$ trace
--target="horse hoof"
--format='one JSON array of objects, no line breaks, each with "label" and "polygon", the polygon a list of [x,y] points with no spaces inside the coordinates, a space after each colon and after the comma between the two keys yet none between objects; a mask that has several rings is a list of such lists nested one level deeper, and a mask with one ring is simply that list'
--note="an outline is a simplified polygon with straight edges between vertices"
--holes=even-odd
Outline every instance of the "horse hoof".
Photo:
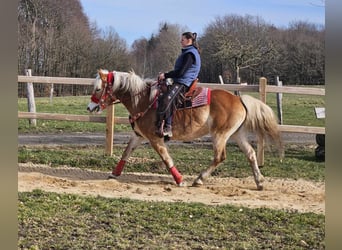
[{"label": "horse hoof", "polygon": [[203,185],[203,184],[202,180],[198,179],[197,179],[193,182],[192,186],[195,187],[197,187]]},{"label": "horse hoof", "polygon": [[178,186],[179,187],[187,187],[187,183],[183,181],[179,183]]},{"label": "horse hoof", "polygon": [[257,190],[262,191],[263,189],[263,185],[258,184],[260,185],[257,186]]},{"label": "horse hoof", "polygon": [[118,177],[118,176],[111,174],[106,178],[109,179],[117,179]]}]

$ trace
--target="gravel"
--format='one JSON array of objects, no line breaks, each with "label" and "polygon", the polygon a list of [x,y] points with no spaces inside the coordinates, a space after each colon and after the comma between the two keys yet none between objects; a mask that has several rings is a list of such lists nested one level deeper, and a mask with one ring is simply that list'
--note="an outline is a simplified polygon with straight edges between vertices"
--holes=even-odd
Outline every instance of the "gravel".
[{"label": "gravel", "polygon": [[[18,144],[21,145],[104,145],[106,140],[105,133],[65,133],[47,134],[18,134]],[[294,133],[282,133],[283,142],[287,144],[290,143],[312,144],[316,144],[316,134]],[[119,133],[114,133],[114,144],[124,144],[128,143],[131,133],[117,132]],[[176,143],[211,143],[210,136],[205,136],[191,142],[168,141],[169,144]],[[251,134],[250,139],[252,141],[256,141],[255,137]]]}]

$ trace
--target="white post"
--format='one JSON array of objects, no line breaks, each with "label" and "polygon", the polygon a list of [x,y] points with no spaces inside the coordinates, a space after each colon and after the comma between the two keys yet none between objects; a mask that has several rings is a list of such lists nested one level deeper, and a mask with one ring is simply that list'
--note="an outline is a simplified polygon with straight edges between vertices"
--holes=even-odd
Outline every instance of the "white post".
[{"label": "white post", "polygon": [[52,103],[54,89],[54,85],[53,82],[50,86],[50,103]]},{"label": "white post", "polygon": [[[277,108],[278,114],[279,124],[283,124],[282,106],[282,100],[283,94],[281,93],[277,93],[276,98],[277,96]],[[277,76],[276,79],[276,85],[278,86],[282,86],[282,81],[279,81],[279,76]]]},{"label": "white post", "polygon": [[[28,81],[27,86],[27,92],[28,108],[28,112],[30,112],[35,113],[36,111],[35,101],[34,94],[34,90],[32,81],[30,84]],[[36,126],[36,119],[29,119],[29,124],[33,126]],[[31,69],[27,69],[26,72],[26,76],[32,76]]]},{"label": "white post", "polygon": [[223,75],[219,75],[219,79],[221,84],[223,85],[224,83],[222,76]]},{"label": "white post", "polygon": [[[240,75],[239,71],[240,69],[237,65],[237,70],[236,68],[237,74],[236,79],[236,83],[240,85],[241,81]],[[240,96],[240,91],[239,90],[235,90],[234,93],[235,95]]]}]

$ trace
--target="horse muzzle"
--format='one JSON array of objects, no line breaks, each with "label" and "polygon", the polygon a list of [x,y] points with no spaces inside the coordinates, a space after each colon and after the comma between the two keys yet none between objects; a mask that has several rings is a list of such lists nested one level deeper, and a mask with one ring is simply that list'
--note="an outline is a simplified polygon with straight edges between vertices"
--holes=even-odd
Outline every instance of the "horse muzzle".
[{"label": "horse muzzle", "polygon": [[93,113],[100,114],[102,111],[100,105],[97,103],[91,102],[88,104],[87,111],[90,111],[88,112]]}]

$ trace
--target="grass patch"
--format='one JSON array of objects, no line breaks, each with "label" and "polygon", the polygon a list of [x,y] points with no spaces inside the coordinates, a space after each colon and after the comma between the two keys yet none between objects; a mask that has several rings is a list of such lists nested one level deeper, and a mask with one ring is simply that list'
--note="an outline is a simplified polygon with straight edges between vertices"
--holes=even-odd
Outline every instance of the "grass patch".
[{"label": "grass patch", "polygon": [[[290,94],[284,93],[282,100],[282,106],[283,124],[288,125],[313,126],[325,127],[325,119],[317,119],[315,114],[314,107],[325,107],[325,96],[306,95],[298,94]],[[266,98],[267,105],[271,107],[277,115],[277,102],[276,93],[267,93]],[[250,95],[258,99],[259,99],[259,93],[253,92],[241,92],[241,95],[244,94]],[[325,86],[317,86],[321,88]]]},{"label": "grass patch", "polygon": [[18,248],[23,249],[325,249],[325,216],[311,213],[302,214],[266,209],[252,209],[229,206],[207,206],[200,204],[131,201],[127,199],[107,199],[99,197],[84,197],[51,193],[36,190],[30,193],[19,193],[18,209],[19,235]]},{"label": "grass patch", "polygon": [[[36,147],[20,146],[18,150],[18,162],[30,162],[51,165],[51,167],[55,167],[63,165],[74,167],[105,171],[111,171],[112,167],[116,165],[120,158],[125,147],[124,145],[114,145],[113,149],[114,153],[112,157],[105,156],[103,146],[86,146]],[[277,177],[297,179],[301,178],[309,180],[321,181],[325,181],[325,162],[316,162],[314,154],[314,148],[303,145],[299,146],[286,146],[285,151],[286,156],[282,163],[279,160],[278,156],[275,152],[269,151],[265,151],[265,166],[260,170],[264,175],[270,177]],[[207,168],[213,157],[213,152],[210,145],[205,145],[193,147],[193,145],[169,145],[170,154],[178,168],[183,174],[198,175],[203,169]],[[148,145],[140,145],[133,153],[125,169],[126,172],[149,172],[165,174],[167,171],[160,163],[160,159],[156,152]],[[227,145],[228,158],[215,171],[212,175],[220,177],[246,177],[252,175],[250,167],[244,155],[236,145],[232,144]]]},{"label": "grass patch", "polygon": [[[325,127],[325,119],[317,119],[315,114],[314,107],[325,107],[325,97],[323,96],[297,95],[299,94],[283,94],[283,124],[288,125],[314,126]],[[277,115],[276,93],[268,93],[267,96],[267,103],[274,111]]]}]

